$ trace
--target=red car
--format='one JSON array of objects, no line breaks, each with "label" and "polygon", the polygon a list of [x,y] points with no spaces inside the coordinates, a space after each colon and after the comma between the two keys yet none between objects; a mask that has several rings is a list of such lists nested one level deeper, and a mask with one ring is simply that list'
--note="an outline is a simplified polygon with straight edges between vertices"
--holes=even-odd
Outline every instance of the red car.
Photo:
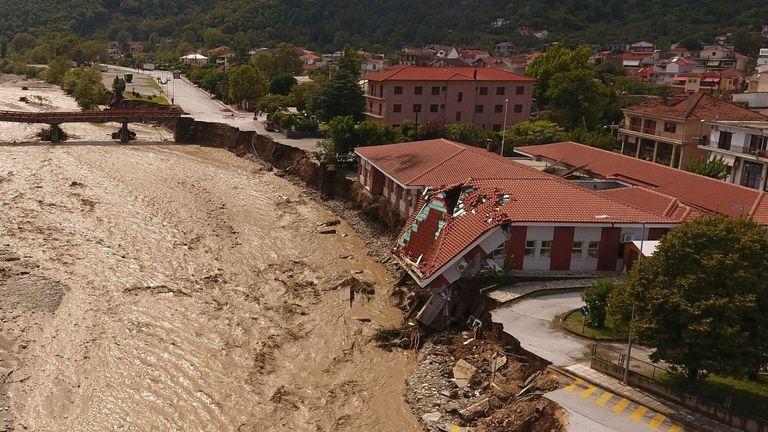
[{"label": "red car", "polygon": [[273,121],[266,121],[265,124],[265,129],[268,131],[272,132],[276,132],[277,130],[277,128]]}]

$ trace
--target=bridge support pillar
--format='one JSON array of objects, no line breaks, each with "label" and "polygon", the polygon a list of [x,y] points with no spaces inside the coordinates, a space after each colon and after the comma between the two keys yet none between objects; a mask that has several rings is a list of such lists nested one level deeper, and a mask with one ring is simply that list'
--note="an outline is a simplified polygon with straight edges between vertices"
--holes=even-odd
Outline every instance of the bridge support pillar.
[{"label": "bridge support pillar", "polygon": [[59,124],[51,124],[50,129],[50,139],[51,143],[60,143],[62,140],[63,135],[63,131],[61,129]]},{"label": "bridge support pillar", "polygon": [[130,131],[128,128],[128,122],[123,122],[121,127],[119,131],[113,134],[113,139],[119,139],[121,143],[125,144],[130,142],[130,141],[135,139],[135,133]]}]

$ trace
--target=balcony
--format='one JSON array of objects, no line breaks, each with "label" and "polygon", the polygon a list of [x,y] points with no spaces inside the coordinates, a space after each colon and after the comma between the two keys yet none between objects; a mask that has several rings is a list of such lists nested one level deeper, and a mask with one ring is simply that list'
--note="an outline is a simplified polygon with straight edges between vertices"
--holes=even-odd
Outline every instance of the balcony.
[{"label": "balcony", "polygon": [[707,140],[706,138],[702,138],[699,142],[698,147],[704,150],[726,153],[734,155],[746,155],[753,156],[756,160],[757,158],[764,159],[768,159],[768,149],[765,149],[753,147],[739,147],[727,142],[726,143],[722,143],[715,141]]},{"label": "balcony", "polygon": [[365,115],[378,118],[383,118],[383,112],[379,110],[365,109],[364,112]]}]

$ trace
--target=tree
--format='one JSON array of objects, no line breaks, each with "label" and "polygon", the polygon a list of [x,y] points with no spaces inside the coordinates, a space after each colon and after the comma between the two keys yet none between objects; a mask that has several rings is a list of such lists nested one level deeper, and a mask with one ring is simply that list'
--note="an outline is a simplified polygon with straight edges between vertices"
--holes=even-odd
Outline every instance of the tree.
[{"label": "tree", "polygon": [[729,167],[724,158],[718,155],[711,158],[703,157],[692,159],[687,162],[683,165],[684,170],[708,177],[723,180],[729,175]]},{"label": "tree", "polygon": [[107,45],[99,41],[86,41],[76,46],[72,51],[72,59],[79,63],[92,62],[105,62],[108,58]]},{"label": "tree", "polygon": [[220,29],[216,28],[208,28],[202,32],[202,38],[204,43],[207,48],[214,48],[224,44],[226,41],[226,37]]},{"label": "tree", "polygon": [[264,96],[259,99],[255,106],[255,108],[259,111],[271,114],[276,112],[285,110],[287,107],[291,106],[292,101],[290,97],[277,94],[270,94]]},{"label": "tree", "polygon": [[581,295],[582,299],[589,308],[589,313],[587,319],[587,323],[590,327],[597,328],[604,328],[607,316],[608,301],[612,292],[616,289],[616,285],[614,281],[607,279],[600,279],[588,287]]},{"label": "tree", "polygon": [[567,140],[606,150],[614,150],[617,145],[617,139],[615,135],[608,130],[597,130],[591,131],[581,128],[577,128],[565,134]]},{"label": "tree", "polygon": [[273,50],[258,55],[253,60],[253,64],[260,70],[270,79],[278,75],[283,74],[298,75],[302,73],[302,63],[299,57],[299,52],[297,48],[291,44],[281,43]]},{"label": "tree", "polygon": [[525,74],[530,77],[535,78],[537,82],[534,88],[534,97],[538,106],[546,106],[550,104],[548,93],[551,82],[556,82],[555,75],[561,73],[589,68],[588,62],[590,53],[590,47],[583,45],[572,50],[560,44],[551,47],[531,63],[526,70]]},{"label": "tree", "polygon": [[406,141],[400,130],[369,120],[356,123],[353,117],[348,115],[332,118],[322,129],[328,138],[320,142],[321,150],[317,156],[321,162],[345,165],[352,161],[351,155],[354,148],[361,147],[394,143]]},{"label": "tree", "polygon": [[763,39],[760,33],[747,31],[746,29],[742,28],[734,33],[728,40],[729,42],[734,44],[736,52],[752,57],[757,57],[759,51],[763,46]]},{"label": "tree", "polygon": [[263,96],[267,93],[267,86],[266,79],[263,74],[258,71],[251,65],[241,65],[232,69],[229,75],[228,86],[228,95],[231,100],[238,102],[257,99]]},{"label": "tree", "polygon": [[36,46],[36,41],[34,37],[26,33],[17,33],[11,41],[10,44],[10,51],[16,54],[22,54],[30,50]]},{"label": "tree", "polygon": [[548,120],[537,120],[535,121],[524,121],[508,127],[505,133],[505,140],[514,146],[521,146],[552,143],[565,140],[565,133],[564,129],[555,123]]},{"label": "tree", "polygon": [[[768,348],[768,278],[764,277],[768,269],[768,239],[763,228],[751,219],[732,219],[722,216],[708,216],[697,218],[672,230],[662,238],[653,255],[638,262],[628,276],[623,297],[634,302],[635,316],[631,330],[642,344],[656,349],[650,356],[653,362],[663,361],[685,374],[690,382],[695,382],[702,374],[711,373],[735,377],[753,376],[766,364]],[[627,315],[625,301],[623,316]]]},{"label": "tree", "polygon": [[106,90],[101,81],[101,75],[97,69],[91,68],[75,68],[68,71],[61,80],[61,86],[66,92],[74,97],[80,107],[84,110],[94,110],[98,105],[107,103],[107,95]]},{"label": "tree", "polygon": [[596,79],[593,71],[588,69],[576,69],[565,72],[560,72],[552,76],[552,81],[549,85],[545,95],[552,107],[552,115],[560,124],[570,128],[581,127],[588,129],[599,127],[605,124],[605,115],[609,105],[614,97],[608,89]]},{"label": "tree", "polygon": [[126,81],[118,76],[115,76],[112,86],[114,96],[114,100],[118,102],[122,101],[124,96],[124,92],[126,88]]},{"label": "tree", "polygon": [[70,63],[65,57],[57,57],[48,64],[48,68],[45,70],[44,75],[46,82],[53,84],[60,84],[63,78],[71,68]]},{"label": "tree", "polygon": [[290,97],[294,106],[300,111],[304,111],[307,109],[310,102],[314,96],[314,94],[317,89],[317,84],[313,82],[305,82],[292,87],[290,93]]},{"label": "tree", "polygon": [[359,72],[355,74],[346,69],[339,69],[328,81],[315,92],[311,105],[311,108],[321,120],[326,121],[332,118],[342,116],[351,116],[355,119],[361,119],[365,103],[364,95],[362,89],[359,84]]},{"label": "tree", "polygon": [[289,95],[293,87],[297,85],[297,80],[290,74],[286,73],[282,73],[273,77],[270,82],[269,87],[269,92],[273,94],[277,94],[286,96]]},{"label": "tree", "polygon": [[465,123],[461,124],[451,124],[446,126],[447,136],[448,139],[477,147],[485,147],[490,143],[495,146],[500,140],[500,135],[470,123]]}]

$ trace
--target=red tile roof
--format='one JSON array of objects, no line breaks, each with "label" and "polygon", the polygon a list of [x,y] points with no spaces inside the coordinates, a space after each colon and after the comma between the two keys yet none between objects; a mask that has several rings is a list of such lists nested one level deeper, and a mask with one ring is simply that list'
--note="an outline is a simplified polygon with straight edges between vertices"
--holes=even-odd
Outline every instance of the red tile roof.
[{"label": "red tile roof", "polygon": [[[421,198],[419,211],[413,214],[401,233],[393,249],[394,253],[414,263],[419,262],[417,268],[423,279],[427,279],[467,249],[484,234],[494,228],[509,223],[519,223],[524,224],[532,222],[606,224],[612,223],[674,225],[676,220],[641,210],[551,175],[526,178],[473,179],[457,186],[434,191]],[[458,199],[457,203],[452,207],[450,202]]]},{"label": "red tile roof", "polygon": [[626,203],[657,215],[668,217],[678,220],[687,220],[692,218],[701,214],[701,213],[682,203],[676,198],[642,187],[621,187],[617,188],[601,190],[596,192],[620,202]]},{"label": "red tile roof", "polygon": [[355,152],[402,185],[435,188],[459,183],[471,178],[546,177],[546,174],[514,162],[481,148],[475,147],[444,139],[436,139],[378,146],[357,148]]},{"label": "red tile roof", "polygon": [[380,72],[366,76],[366,79],[370,81],[448,81],[452,80],[465,81],[533,81],[532,78],[527,77],[492,67],[475,68],[469,67],[423,67],[403,65],[397,65]]},{"label": "red tile roof", "polygon": [[768,118],[744,108],[715,98],[707,94],[697,93],[698,94],[676,96],[654,99],[624,108],[626,112],[637,112],[642,114],[683,119],[724,120],[768,120]]},{"label": "red tile roof", "polygon": [[[601,177],[621,180],[677,199],[684,204],[706,213],[717,213],[733,217],[752,215],[758,223],[768,225],[768,202],[763,202],[761,191],[744,187],[627,156],[571,142],[563,142],[536,146],[518,147],[516,151],[553,161],[558,161],[569,166],[578,167]],[[657,210],[662,205],[660,201],[652,203],[636,191],[634,196],[630,196],[631,192],[613,192],[615,198],[637,205],[648,205],[650,211]]]}]

